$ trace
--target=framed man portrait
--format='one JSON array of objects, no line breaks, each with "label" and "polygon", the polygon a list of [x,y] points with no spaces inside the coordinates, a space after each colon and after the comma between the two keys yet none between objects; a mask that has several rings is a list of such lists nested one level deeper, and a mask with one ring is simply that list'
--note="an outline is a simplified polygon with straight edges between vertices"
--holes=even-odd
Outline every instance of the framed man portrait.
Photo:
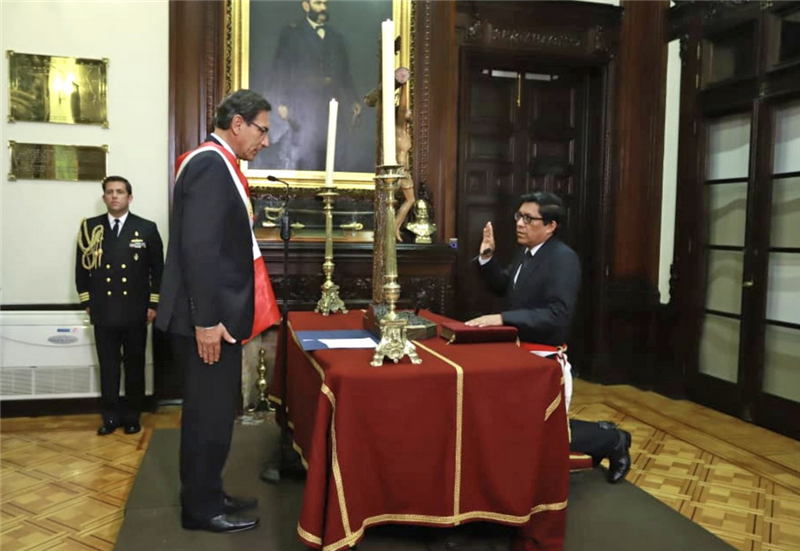
[{"label": "framed man portrait", "polygon": [[270,120],[270,146],[262,150],[252,162],[242,162],[242,168],[252,185],[269,186],[265,176],[272,175],[299,187],[320,187],[324,184],[329,103],[332,98],[338,102],[334,183],[337,187],[373,189],[378,139],[377,109],[366,104],[363,98],[379,84],[381,21],[394,18],[396,31],[401,38],[401,51],[396,55],[395,66],[410,66],[412,0],[230,0],[227,5],[226,75],[228,91],[246,87],[263,94],[272,105]]}]

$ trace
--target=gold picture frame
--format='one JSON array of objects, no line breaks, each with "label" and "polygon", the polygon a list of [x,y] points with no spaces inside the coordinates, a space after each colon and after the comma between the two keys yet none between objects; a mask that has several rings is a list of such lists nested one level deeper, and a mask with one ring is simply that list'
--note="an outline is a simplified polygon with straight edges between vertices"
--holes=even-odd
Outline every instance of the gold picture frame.
[{"label": "gold picture frame", "polygon": [[[250,88],[258,92],[264,92],[253,82],[263,77],[260,68],[250,66],[252,38],[262,41],[279,34],[280,28],[272,29],[268,25],[278,25],[271,18],[261,15],[259,21],[252,21],[251,14],[252,4],[262,14],[271,7],[283,9],[294,4],[301,16],[301,1],[289,2],[279,0],[252,2],[248,0],[227,0],[226,5],[225,67],[226,93],[242,88]],[[286,181],[296,188],[309,190],[322,188],[325,180],[324,166],[311,170],[257,168],[257,158],[252,164],[242,160],[241,167],[253,188],[271,188],[283,186],[268,181],[266,176],[271,175]],[[401,50],[396,56],[396,67],[410,67],[413,76],[413,0],[360,0],[363,9],[369,9],[371,4],[384,10],[383,5],[391,2],[391,11],[397,33],[401,38]],[[359,39],[374,43],[374,52],[366,55],[360,49],[358,59],[349,58],[350,66],[368,67],[374,75],[374,86],[378,86],[379,47],[380,25],[376,24],[374,28],[355,21],[349,21],[359,33],[366,33]],[[368,171],[358,172],[334,172],[334,186],[339,189],[374,189],[374,167]],[[362,155],[369,154],[374,163],[377,140],[377,127],[359,129],[363,137],[369,132],[371,150],[360,149]],[[267,96],[273,105],[271,137],[279,116],[276,106]],[[363,110],[374,109],[363,105],[363,97],[370,90],[357,88]],[[332,11],[331,24],[340,22]],[[331,4],[330,10],[342,4],[343,0],[339,0],[339,4]],[[264,58],[269,60],[270,52],[264,51]],[[250,35],[257,28],[259,35]],[[347,106],[340,105],[340,114]],[[327,112],[323,117],[327,125]],[[337,151],[340,142],[337,137]]]}]

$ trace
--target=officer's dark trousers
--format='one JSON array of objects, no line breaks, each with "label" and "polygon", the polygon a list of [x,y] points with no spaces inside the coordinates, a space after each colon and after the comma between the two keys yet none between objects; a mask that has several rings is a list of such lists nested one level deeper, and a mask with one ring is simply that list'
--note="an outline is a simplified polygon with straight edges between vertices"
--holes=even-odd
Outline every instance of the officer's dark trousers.
[{"label": "officer's dark trousers", "polygon": [[[147,325],[115,327],[98,325],[94,326],[96,348],[100,365],[101,393],[101,404],[104,421],[111,421],[125,424],[138,422],[142,408],[145,389],[145,376],[144,372]],[[125,365],[125,400],[121,401],[119,396],[121,371],[121,361]]]},{"label": "officer's dark trousers", "polygon": [[242,350],[241,344],[222,344],[220,360],[212,365],[205,364],[198,354],[195,338],[172,334],[173,355],[183,368],[184,382],[180,456],[181,498],[184,515],[200,520],[208,519],[223,512],[222,500],[223,494],[222,473],[229,451],[241,380],[241,368]]},{"label": "officer's dark trousers", "polygon": [[612,451],[619,442],[620,438],[617,430],[611,430],[603,429],[597,422],[589,422],[577,420],[569,420],[571,436],[570,451],[580,452],[593,457],[593,463],[596,465],[604,458],[608,457]]}]

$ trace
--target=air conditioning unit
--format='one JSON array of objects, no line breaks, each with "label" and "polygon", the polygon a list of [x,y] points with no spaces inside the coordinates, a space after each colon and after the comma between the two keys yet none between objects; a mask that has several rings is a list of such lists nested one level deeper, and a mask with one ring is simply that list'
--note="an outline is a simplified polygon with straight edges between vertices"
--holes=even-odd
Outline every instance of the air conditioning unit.
[{"label": "air conditioning unit", "polygon": [[[96,397],[100,395],[100,374],[94,340],[94,331],[86,313],[81,311],[2,311],[0,315],[0,400],[54,399]],[[145,373],[146,379],[146,394],[151,395],[153,391],[152,328],[148,327]],[[122,386],[124,390],[124,371]]]}]

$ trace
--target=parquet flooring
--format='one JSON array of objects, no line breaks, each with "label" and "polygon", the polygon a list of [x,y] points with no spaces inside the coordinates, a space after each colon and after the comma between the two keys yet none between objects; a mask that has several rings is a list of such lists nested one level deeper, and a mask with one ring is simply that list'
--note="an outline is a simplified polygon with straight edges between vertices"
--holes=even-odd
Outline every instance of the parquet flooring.
[{"label": "parquet flooring", "polygon": [[[633,467],[628,480],[742,551],[800,551],[800,443],[689,402],[673,400],[627,386],[600,386],[577,380],[571,415],[586,420],[610,419],[633,433]],[[0,548],[4,551],[112,551],[122,521],[125,502],[154,428],[179,427],[180,409],[173,407],[143,416],[143,431],[136,435],[115,434],[101,438],[95,434],[100,417],[93,415],[0,419]]]}]

